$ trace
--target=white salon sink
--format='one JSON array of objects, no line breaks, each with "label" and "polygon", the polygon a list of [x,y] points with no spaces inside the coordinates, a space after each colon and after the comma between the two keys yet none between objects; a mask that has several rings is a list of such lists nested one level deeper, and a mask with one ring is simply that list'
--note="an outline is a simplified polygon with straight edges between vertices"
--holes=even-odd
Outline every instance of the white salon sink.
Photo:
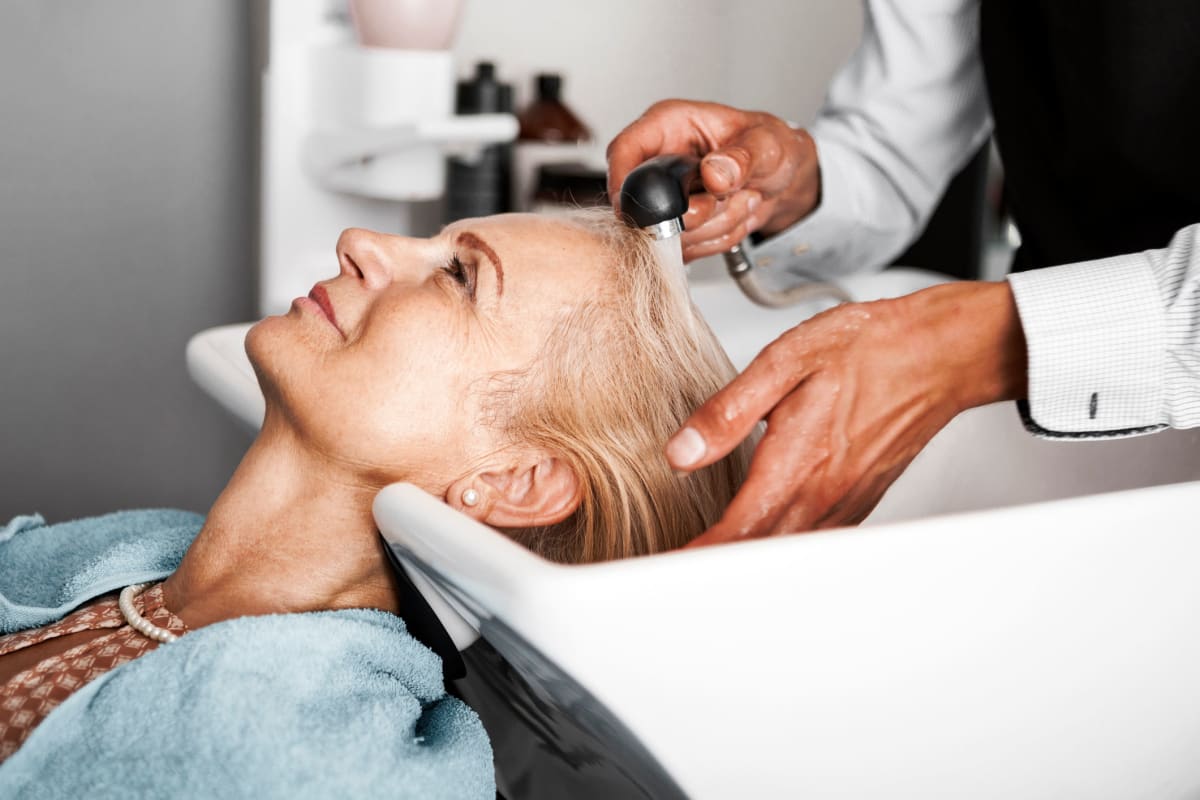
[{"label": "white salon sink", "polygon": [[191,378],[240,422],[256,432],[261,425],[265,411],[265,402],[252,367],[244,349],[246,334],[254,323],[239,323],[205,330],[193,336],[186,348],[186,363]]},{"label": "white salon sink", "polygon": [[[1026,434],[1012,403],[964,413],[939,435],[897,482],[865,526],[596,565],[552,565],[407,484],[388,487],[375,500],[375,519],[399,558],[441,594],[443,617],[460,628],[477,630],[505,660],[501,668],[476,658],[459,692],[479,710],[494,739],[500,788],[513,797],[787,798],[1147,798],[1196,798],[1200,788],[1200,452],[1200,431],[1178,431],[1109,442],[1048,442]],[[740,366],[779,333],[822,307],[771,312],[751,306],[730,286],[698,286],[696,299]],[[863,299],[924,288],[931,275],[899,271],[857,281],[852,296]]]}]

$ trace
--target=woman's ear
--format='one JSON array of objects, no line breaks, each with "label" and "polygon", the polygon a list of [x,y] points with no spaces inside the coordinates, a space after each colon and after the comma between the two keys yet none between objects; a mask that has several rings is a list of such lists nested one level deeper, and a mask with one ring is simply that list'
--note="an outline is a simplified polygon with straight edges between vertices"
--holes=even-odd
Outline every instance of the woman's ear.
[{"label": "woman's ear", "polygon": [[457,481],[448,489],[446,501],[453,507],[491,526],[504,528],[543,527],[563,521],[577,509],[581,500],[581,484],[574,470],[561,458],[540,454],[520,459],[502,468],[487,468]]}]

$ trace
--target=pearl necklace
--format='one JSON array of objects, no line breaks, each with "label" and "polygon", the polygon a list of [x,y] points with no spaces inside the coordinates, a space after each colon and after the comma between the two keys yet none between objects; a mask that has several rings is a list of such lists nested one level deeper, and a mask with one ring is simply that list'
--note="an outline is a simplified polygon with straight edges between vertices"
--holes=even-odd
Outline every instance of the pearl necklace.
[{"label": "pearl necklace", "polygon": [[156,626],[143,617],[135,608],[132,600],[153,583],[144,583],[127,586],[121,591],[118,604],[123,617],[130,626],[145,636],[161,643],[172,643],[180,637],[166,629]]}]

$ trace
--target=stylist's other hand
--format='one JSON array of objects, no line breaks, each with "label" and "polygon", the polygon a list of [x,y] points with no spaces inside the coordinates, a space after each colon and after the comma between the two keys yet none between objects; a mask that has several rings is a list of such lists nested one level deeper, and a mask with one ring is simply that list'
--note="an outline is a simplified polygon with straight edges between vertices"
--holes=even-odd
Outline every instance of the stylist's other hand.
[{"label": "stylist's other hand", "polygon": [[744,111],[715,103],[670,100],[656,103],[618,135],[608,146],[608,192],[617,206],[621,187],[630,170],[652,157],[667,154],[691,154],[701,157],[701,177],[706,191],[691,196],[682,242],[684,261],[727,251],[752,232],[771,234],[784,229],[814,210],[820,199],[820,175],[815,144],[807,131],[792,128],[778,118],[767,113]]},{"label": "stylist's other hand", "polygon": [[690,471],[723,458],[764,419],[768,426],[752,460],[748,477],[720,521],[688,546],[704,545],[858,523],[870,513],[884,493],[928,441],[961,410],[996,401],[1023,397],[1026,385],[1025,342],[1009,286],[1005,283],[947,283],[902,298],[835,307],[785,333],[762,352],[743,373],[699,408],[667,445],[667,458],[676,470]]}]

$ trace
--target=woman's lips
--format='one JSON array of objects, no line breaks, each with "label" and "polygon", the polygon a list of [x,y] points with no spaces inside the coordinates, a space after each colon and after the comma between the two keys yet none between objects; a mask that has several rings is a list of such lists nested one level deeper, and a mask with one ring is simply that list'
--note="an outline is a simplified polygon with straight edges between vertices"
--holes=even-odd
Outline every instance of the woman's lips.
[{"label": "woman's lips", "polygon": [[344,339],[345,335],[341,329],[337,321],[334,309],[325,287],[318,284],[312,288],[308,296],[319,308],[323,314]]}]

